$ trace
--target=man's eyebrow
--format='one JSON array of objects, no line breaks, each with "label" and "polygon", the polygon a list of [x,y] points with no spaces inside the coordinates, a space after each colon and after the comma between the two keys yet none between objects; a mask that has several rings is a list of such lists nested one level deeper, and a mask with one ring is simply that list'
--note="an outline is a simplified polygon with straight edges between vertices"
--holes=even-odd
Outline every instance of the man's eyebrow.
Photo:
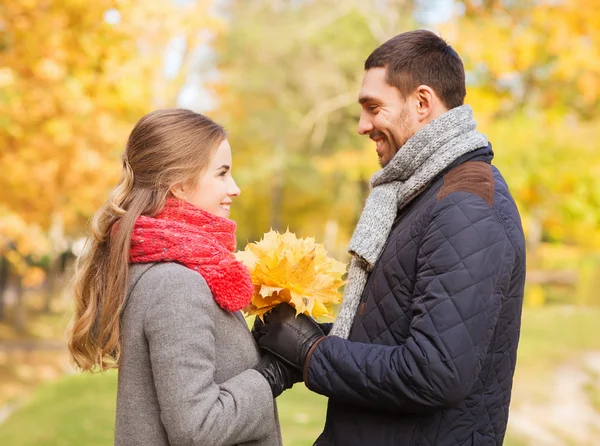
[{"label": "man's eyebrow", "polygon": [[368,96],[361,96],[360,98],[359,96],[358,102],[361,104],[363,104],[367,102],[379,102],[374,97]]}]

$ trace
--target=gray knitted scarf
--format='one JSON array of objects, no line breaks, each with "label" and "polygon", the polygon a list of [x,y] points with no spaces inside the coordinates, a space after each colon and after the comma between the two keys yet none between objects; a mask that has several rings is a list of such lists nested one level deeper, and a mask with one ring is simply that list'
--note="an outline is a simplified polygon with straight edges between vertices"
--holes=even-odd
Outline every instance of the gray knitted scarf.
[{"label": "gray knitted scarf", "polygon": [[344,338],[348,337],[369,274],[383,250],[398,212],[429,185],[431,181],[457,159],[463,155],[487,145],[488,141],[486,136],[476,131],[476,123],[470,106],[462,105],[443,114],[413,135],[386,166],[371,178],[371,191],[349,245],[348,250],[353,256],[349,269],[341,308],[330,334]]}]

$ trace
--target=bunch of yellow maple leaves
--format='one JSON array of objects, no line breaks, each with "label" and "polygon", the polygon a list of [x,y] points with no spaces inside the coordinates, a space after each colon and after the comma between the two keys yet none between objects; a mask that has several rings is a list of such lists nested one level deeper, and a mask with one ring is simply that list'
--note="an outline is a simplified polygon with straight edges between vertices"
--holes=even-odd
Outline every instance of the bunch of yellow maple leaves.
[{"label": "bunch of yellow maple leaves", "polygon": [[255,290],[251,303],[245,311],[248,315],[262,316],[280,303],[286,302],[295,308],[297,314],[303,313],[314,318],[333,319],[332,305],[342,302],[339,289],[344,283],[342,277],[346,272],[346,265],[328,256],[326,250],[312,238],[298,238],[288,231],[282,234],[270,230],[258,243],[249,243],[244,250],[237,253],[236,257],[246,265],[250,271]]}]

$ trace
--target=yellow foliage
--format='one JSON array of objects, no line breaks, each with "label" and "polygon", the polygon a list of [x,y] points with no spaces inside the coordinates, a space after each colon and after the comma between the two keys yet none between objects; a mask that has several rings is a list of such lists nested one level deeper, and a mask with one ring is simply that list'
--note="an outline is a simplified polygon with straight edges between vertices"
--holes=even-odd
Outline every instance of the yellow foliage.
[{"label": "yellow foliage", "polygon": [[[29,224],[19,217],[7,211],[0,206],[0,256],[4,257],[18,275],[26,277],[33,268],[31,268],[25,258],[38,259],[50,250],[50,245],[45,233],[41,229],[37,224]],[[38,284],[40,282],[35,280],[30,283]]]},{"label": "yellow foliage", "polygon": [[0,255],[9,241],[17,252],[13,260],[37,254],[49,246],[46,233],[54,216],[58,216],[64,224],[67,236],[77,236],[91,215],[107,197],[108,190],[115,185],[120,173],[119,155],[135,121],[154,108],[174,106],[178,92],[190,66],[184,58],[177,77],[173,79],[164,74],[164,51],[175,37],[186,41],[186,59],[209,37],[198,31],[219,29],[218,20],[206,12],[211,8],[210,0],[187,2],[147,2],[136,0],[100,0],[93,2],[65,0],[2,1],[0,22],[0,172]]},{"label": "yellow foliage", "polygon": [[342,277],[346,271],[346,265],[328,256],[322,244],[316,244],[314,238],[298,238],[288,231],[283,235],[271,230],[258,243],[249,243],[244,250],[235,255],[249,268],[255,288],[255,292],[250,305],[245,311],[250,315],[257,315],[261,317],[279,303],[286,302],[292,305],[298,314],[302,313],[317,318],[321,317],[332,319],[331,305],[339,303],[341,299],[339,289],[344,283]]},{"label": "yellow foliage", "polygon": [[[600,71],[600,0],[573,0],[566,2],[543,1],[537,2],[518,2],[510,5],[503,2],[493,3],[464,0],[468,12],[455,20],[441,26],[442,35],[451,35],[453,45],[464,60],[466,70],[478,78],[478,83],[484,86],[483,91],[493,91],[498,97],[509,96],[508,90],[513,89],[516,101],[526,100],[528,106],[566,110],[565,105],[573,112],[596,113],[600,95],[599,83]],[[476,109],[481,113],[506,112],[508,103],[493,101],[486,107]],[[473,99],[469,95],[468,101],[473,104]],[[477,89],[471,89],[477,94]]]},{"label": "yellow foliage", "polygon": [[27,273],[23,277],[23,286],[28,287],[26,288],[38,286],[42,284],[46,277],[46,272],[42,268],[38,267],[32,267],[27,270]]}]

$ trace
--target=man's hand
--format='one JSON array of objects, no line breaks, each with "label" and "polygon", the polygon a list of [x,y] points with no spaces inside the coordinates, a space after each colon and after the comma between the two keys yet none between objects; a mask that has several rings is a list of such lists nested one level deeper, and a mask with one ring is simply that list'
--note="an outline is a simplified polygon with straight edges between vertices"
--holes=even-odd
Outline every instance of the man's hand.
[{"label": "man's hand", "polygon": [[325,335],[329,335],[330,332],[333,327],[333,323],[329,322],[324,322],[326,323],[319,323],[319,325],[321,329]]},{"label": "man's hand", "polygon": [[264,316],[264,324],[260,329],[259,346],[263,349],[278,357],[292,366],[302,371],[308,354],[315,343],[326,336],[316,321],[302,314],[296,315],[296,310],[286,303],[281,303]]},{"label": "man's hand", "polygon": [[[260,318],[260,317],[256,316],[251,330],[251,334],[258,345],[260,337],[263,335],[260,331],[264,324]],[[325,335],[328,336],[334,324],[330,322],[325,322],[323,323],[317,323]]]}]

